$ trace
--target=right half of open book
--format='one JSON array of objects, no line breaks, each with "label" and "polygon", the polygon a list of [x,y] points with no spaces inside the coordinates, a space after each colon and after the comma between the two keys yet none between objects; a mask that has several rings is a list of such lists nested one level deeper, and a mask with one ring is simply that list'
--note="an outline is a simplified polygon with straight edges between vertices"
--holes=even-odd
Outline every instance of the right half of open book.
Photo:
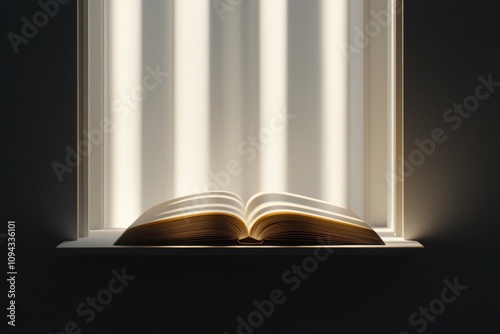
[{"label": "right half of open book", "polygon": [[144,212],[118,239],[114,245],[156,245],[160,246],[177,245],[239,245],[243,244],[296,246],[301,245],[384,245],[383,241],[373,229],[351,211],[322,201],[290,193],[259,193],[250,198],[246,204],[235,194],[223,191],[212,191],[178,198],[157,205]]}]

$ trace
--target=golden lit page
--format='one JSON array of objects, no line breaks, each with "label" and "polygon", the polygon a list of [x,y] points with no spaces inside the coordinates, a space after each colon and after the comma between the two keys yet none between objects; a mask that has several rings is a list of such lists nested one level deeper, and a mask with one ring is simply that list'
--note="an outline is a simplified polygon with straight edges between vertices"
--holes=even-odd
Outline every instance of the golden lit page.
[{"label": "golden lit page", "polygon": [[279,214],[288,213],[294,213],[311,215],[330,220],[330,219],[362,227],[369,228],[369,226],[359,217],[351,211],[345,208],[341,207],[322,201],[298,195],[287,193],[259,193],[250,198],[245,208],[247,225],[249,230],[261,218],[270,214],[279,213]]},{"label": "golden lit page", "polygon": [[143,213],[129,228],[157,221],[160,221],[208,213],[220,214],[222,213],[234,216],[245,222],[244,206],[240,197],[230,192],[218,191],[212,191],[203,193],[185,196],[162,203],[152,207]]}]

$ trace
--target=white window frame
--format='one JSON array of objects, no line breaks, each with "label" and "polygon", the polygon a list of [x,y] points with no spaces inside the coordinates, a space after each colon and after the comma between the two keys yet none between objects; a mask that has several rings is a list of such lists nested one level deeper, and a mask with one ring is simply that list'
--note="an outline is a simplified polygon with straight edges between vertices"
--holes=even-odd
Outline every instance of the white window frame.
[{"label": "white window frame", "polygon": [[[392,44],[389,80],[391,84],[386,86],[377,84],[377,72],[381,68],[372,65],[377,61],[375,52],[379,38],[371,38],[368,45],[362,48],[365,57],[364,70],[365,82],[365,129],[373,129],[373,116],[376,103],[373,96],[389,96],[391,115],[388,135],[391,139],[391,170],[387,171],[388,182],[392,182],[393,190],[389,195],[392,207],[391,214],[393,223],[385,227],[373,228],[383,237],[404,237],[404,177],[394,177],[403,175],[403,166],[397,163],[398,157],[402,157],[404,152],[403,77],[403,54],[404,0],[385,0],[391,6],[392,20],[386,35],[387,41]],[[88,137],[83,135],[85,129],[103,129],[104,87],[103,83],[104,79],[103,33],[104,29],[103,18],[104,9],[103,0],[78,0],[78,131],[78,143],[88,142]],[[103,145],[95,145],[89,154],[78,152],[81,159],[77,173],[78,208],[74,239],[89,236],[89,230],[103,230]],[[371,0],[364,0],[365,8],[365,25],[375,21],[371,14]],[[366,197],[370,189],[369,170],[365,166],[365,207],[370,205],[370,199]],[[371,156],[377,153],[365,149],[365,161],[369,161]],[[370,133],[365,132],[365,148],[371,142]],[[88,40],[99,41],[91,44]],[[82,150],[82,145],[78,145],[78,150]]]}]

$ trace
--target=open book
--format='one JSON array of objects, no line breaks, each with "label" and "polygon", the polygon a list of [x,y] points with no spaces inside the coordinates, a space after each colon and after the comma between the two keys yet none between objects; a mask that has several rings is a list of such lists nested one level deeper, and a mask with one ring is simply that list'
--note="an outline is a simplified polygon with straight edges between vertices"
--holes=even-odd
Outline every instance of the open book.
[{"label": "open book", "polygon": [[250,198],[246,204],[235,194],[223,191],[212,191],[178,198],[154,206],[142,214],[116,241],[114,245],[236,245],[240,244],[293,245],[317,245],[328,240],[328,244],[366,244],[385,245],[375,231],[349,210],[315,199],[288,193],[259,193]]}]

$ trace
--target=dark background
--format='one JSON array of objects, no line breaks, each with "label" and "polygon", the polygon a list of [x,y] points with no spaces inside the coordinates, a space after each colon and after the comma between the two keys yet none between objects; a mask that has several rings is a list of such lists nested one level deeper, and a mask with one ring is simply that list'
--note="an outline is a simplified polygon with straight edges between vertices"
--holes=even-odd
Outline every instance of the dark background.
[{"label": "dark background", "polygon": [[[246,317],[254,308],[252,301],[266,299],[274,288],[285,290],[287,299],[254,333],[399,333],[402,329],[414,334],[418,328],[408,324],[408,316],[438,297],[445,285],[442,280],[458,278],[458,282],[469,287],[426,329],[425,333],[492,333],[499,329],[497,318],[500,310],[498,243],[500,215],[499,172],[499,129],[500,89],[487,100],[455,131],[441,120],[445,111],[474,93],[480,75],[500,80],[500,23],[496,1],[452,1],[406,0],[405,117],[406,156],[416,148],[413,140],[429,138],[433,129],[441,126],[449,137],[406,181],[405,193],[407,234],[425,245],[425,250],[414,256],[360,256],[334,255],[306,280],[296,292],[290,292],[281,280],[282,273],[293,265],[302,263],[303,256],[62,256],[54,249],[63,239],[60,226],[74,222],[76,218],[76,173],[66,174],[64,182],[59,183],[51,167],[52,161],[64,161],[66,145],[76,146],[76,0],[62,6],[58,14],[15,55],[6,37],[9,31],[20,33],[22,16],[31,17],[39,8],[35,1],[2,0],[0,8],[2,27],[1,88],[3,153],[1,161],[3,202],[1,234],[6,231],[7,220],[17,221],[17,326],[11,332],[62,332],[67,321],[76,320],[84,333],[236,333],[236,316]],[[136,278],[88,325],[74,312],[77,305],[107,286],[113,268],[119,270],[123,267]],[[2,310],[7,305],[2,283]],[[0,248],[6,255],[6,244],[3,238]]]}]

